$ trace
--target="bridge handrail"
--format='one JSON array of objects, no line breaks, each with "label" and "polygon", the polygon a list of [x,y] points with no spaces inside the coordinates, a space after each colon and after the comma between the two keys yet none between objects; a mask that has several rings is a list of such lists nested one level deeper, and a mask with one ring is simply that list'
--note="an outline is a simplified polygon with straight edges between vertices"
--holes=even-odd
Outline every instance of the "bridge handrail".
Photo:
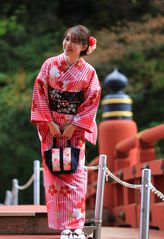
[{"label": "bridge handrail", "polygon": [[153,147],[153,144],[157,141],[164,138],[164,124],[163,124],[144,130],[135,135],[129,137],[119,142],[116,146],[115,153],[115,157],[126,157],[129,155],[129,151],[135,148],[138,148],[145,149]]}]

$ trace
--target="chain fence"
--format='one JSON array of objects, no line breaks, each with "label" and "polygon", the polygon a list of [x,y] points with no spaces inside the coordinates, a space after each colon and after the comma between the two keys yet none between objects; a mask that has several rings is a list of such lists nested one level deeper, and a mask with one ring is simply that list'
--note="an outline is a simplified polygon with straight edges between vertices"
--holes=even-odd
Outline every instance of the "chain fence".
[{"label": "chain fence", "polygon": [[[141,184],[133,184],[127,183],[127,182],[122,180],[116,176],[106,167],[105,168],[106,174],[107,178],[108,176],[110,177],[117,182],[123,186],[134,189],[140,189],[141,191]],[[146,186],[149,186],[151,191],[158,197],[163,201],[164,201],[164,194],[158,190],[151,184]],[[99,166],[85,166],[84,168],[87,170],[98,170]]]},{"label": "chain fence", "polygon": [[[140,189],[141,191],[141,184],[132,184],[122,180],[116,176],[106,167],[104,168],[106,175],[107,178],[108,176],[123,186],[134,189]],[[32,174],[32,176],[30,178],[24,185],[20,186],[17,181],[14,187],[16,187],[16,190],[24,190],[30,186],[35,180],[34,178],[34,174]],[[164,201],[164,194],[157,189],[150,183],[150,185],[147,185],[153,193],[163,201]],[[86,171],[93,170],[98,170],[99,168],[98,164],[97,166],[84,166],[84,168]],[[43,169],[44,168],[40,167],[39,171],[43,171]],[[13,189],[12,191],[14,191]]]},{"label": "chain fence", "polygon": [[[134,189],[141,189],[141,184],[131,184],[126,182],[122,180],[116,176],[106,167],[105,169],[106,171],[106,175],[110,177],[115,180],[115,181],[119,183],[123,186],[128,187]],[[150,183],[151,184],[146,186],[151,188],[149,189],[158,197],[163,201],[164,201],[164,194],[158,190]]]}]

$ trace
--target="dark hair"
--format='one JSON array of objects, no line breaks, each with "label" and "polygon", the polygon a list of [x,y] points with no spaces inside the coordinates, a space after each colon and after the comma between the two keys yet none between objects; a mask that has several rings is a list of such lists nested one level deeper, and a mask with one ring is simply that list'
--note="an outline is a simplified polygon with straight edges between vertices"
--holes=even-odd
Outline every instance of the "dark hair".
[{"label": "dark hair", "polygon": [[[83,45],[88,45],[89,47],[89,39],[90,35],[89,31],[85,26],[81,25],[77,25],[77,26],[70,27],[65,33],[64,36],[65,38],[69,31],[70,33],[71,31],[71,38],[75,38],[77,41]],[[83,56],[87,55],[87,53],[86,53],[88,49],[88,47],[85,49],[87,50],[81,51],[80,55]]]}]

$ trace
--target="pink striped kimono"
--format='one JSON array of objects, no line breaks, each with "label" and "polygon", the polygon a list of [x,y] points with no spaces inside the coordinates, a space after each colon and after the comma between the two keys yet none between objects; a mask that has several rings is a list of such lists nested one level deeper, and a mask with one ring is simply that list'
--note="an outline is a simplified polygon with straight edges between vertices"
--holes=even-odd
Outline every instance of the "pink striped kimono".
[{"label": "pink striped kimono", "polygon": [[[41,144],[42,160],[44,175],[44,181],[48,218],[48,222],[49,228],[60,230],[69,229],[83,228],[85,220],[85,206],[86,184],[86,172],[84,171],[85,157],[85,142],[86,140],[94,144],[96,143],[97,133],[97,128],[95,120],[97,110],[100,98],[101,89],[97,75],[93,67],[82,58],[68,69],[67,68],[67,64],[64,57],[64,52],[58,56],[47,59],[43,64],[34,84],[31,117],[31,121],[36,124]],[[45,163],[44,155],[44,151],[52,147],[52,136],[47,125],[51,120],[58,124],[61,128],[69,124],[72,124],[78,126],[71,139],[71,145],[80,149],[80,158],[77,171],[73,174],[55,176],[50,173]],[[50,87],[61,92],[77,92],[84,91],[84,100],[79,107],[76,114],[70,114],[67,112],[58,112],[50,110],[49,106],[48,87]],[[56,139],[57,146],[66,146],[66,140],[61,137]]]}]

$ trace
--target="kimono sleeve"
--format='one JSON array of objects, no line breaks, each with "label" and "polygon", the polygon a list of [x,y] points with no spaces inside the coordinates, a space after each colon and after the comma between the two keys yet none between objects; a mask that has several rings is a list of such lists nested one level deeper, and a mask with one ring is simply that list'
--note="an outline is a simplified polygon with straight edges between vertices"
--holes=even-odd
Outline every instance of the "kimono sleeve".
[{"label": "kimono sleeve", "polygon": [[35,81],[34,85],[32,101],[31,116],[31,121],[32,123],[47,122],[51,122],[52,120],[52,116],[49,108],[48,95],[47,83],[48,73],[48,69],[49,69],[48,65],[48,61],[45,61],[42,66],[40,71]]},{"label": "kimono sleeve", "polygon": [[93,132],[95,128],[95,119],[97,112],[97,111],[99,104],[101,92],[101,89],[99,81],[97,75],[95,71],[93,71],[90,81],[90,82],[87,88],[84,93],[84,101],[80,106],[77,113],[73,119],[72,124],[77,126],[83,129],[89,133],[93,133]]}]

